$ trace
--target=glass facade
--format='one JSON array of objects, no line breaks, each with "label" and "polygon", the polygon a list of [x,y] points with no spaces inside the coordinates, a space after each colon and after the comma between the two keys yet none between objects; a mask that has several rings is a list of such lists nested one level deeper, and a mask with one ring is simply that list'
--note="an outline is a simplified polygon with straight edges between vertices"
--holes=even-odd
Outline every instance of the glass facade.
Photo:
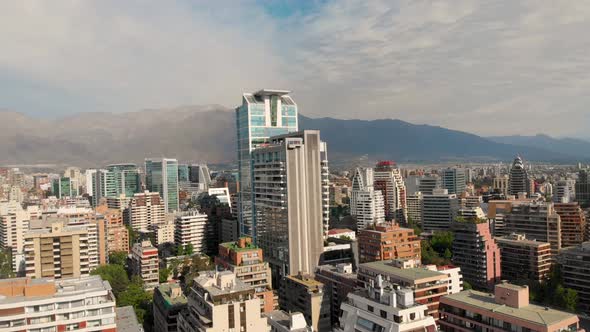
[{"label": "glass facade", "polygon": [[179,187],[178,184],[178,162],[174,159],[156,159],[158,160],[147,159],[145,163],[146,177],[146,188],[151,192],[159,192],[165,204],[166,211],[169,212],[177,211],[179,207],[178,194]]}]

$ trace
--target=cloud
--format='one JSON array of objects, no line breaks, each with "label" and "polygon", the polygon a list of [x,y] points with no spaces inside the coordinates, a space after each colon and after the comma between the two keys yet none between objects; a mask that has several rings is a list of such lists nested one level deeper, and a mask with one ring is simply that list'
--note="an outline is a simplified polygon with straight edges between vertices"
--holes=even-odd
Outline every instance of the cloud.
[{"label": "cloud", "polygon": [[581,1],[523,0],[484,1],[464,0],[311,0],[301,7],[299,1],[124,1],[24,1],[0,2],[0,107],[32,113],[64,114],[85,111],[128,111],[145,108],[214,103],[230,107],[240,103],[240,93],[263,87],[291,88],[303,114],[347,118],[397,118],[412,122],[433,124],[483,134],[533,134],[541,131],[555,135],[582,135],[590,129],[586,105],[590,104],[590,60],[587,55],[590,51],[590,4]]}]

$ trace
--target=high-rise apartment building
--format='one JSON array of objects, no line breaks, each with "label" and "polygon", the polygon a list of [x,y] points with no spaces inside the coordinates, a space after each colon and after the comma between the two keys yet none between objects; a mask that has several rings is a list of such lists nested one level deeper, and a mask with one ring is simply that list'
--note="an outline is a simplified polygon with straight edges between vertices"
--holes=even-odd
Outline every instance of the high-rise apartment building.
[{"label": "high-rise apartment building", "polygon": [[414,234],[414,230],[400,227],[399,224],[383,223],[365,229],[360,231],[358,237],[359,261],[363,263],[383,260],[404,259],[421,260],[421,248],[420,239]]},{"label": "high-rise apartment building", "polygon": [[326,293],[330,301],[330,314],[332,326],[338,326],[340,317],[340,309],[342,304],[346,299],[347,295],[355,290],[358,286],[357,275],[353,271],[352,264],[341,263],[336,265],[322,265],[317,267],[315,278],[324,285],[323,291]]},{"label": "high-rise apartment building", "polygon": [[537,202],[532,202],[524,203],[524,202],[512,206],[510,213],[506,215],[504,222],[504,230],[505,234],[515,233],[524,234],[528,239],[537,241],[550,243],[553,257],[557,257],[558,252],[561,247],[561,219],[555,210],[553,203]]},{"label": "high-rise apartment building", "polygon": [[267,331],[267,319],[261,315],[260,299],[256,297],[254,288],[246,284],[229,271],[217,272],[207,271],[195,278],[188,297],[188,308],[182,311],[178,316],[178,332],[194,332],[253,331]]},{"label": "high-rise apartment building", "polygon": [[584,242],[587,223],[585,214],[578,203],[555,203],[554,205],[555,211],[560,217],[561,247],[575,246]]},{"label": "high-rise apartment building", "polygon": [[501,256],[501,275],[503,280],[520,281],[534,281],[541,282],[548,276],[552,261],[550,244],[546,242],[540,242],[527,239],[525,235],[514,233],[508,236],[494,238],[500,250]]},{"label": "high-rise apartment building", "polygon": [[412,221],[411,222],[417,225],[422,225],[423,207],[423,195],[421,192],[417,192],[407,197],[407,210],[408,222]]},{"label": "high-rise apartment building", "polygon": [[449,229],[456,215],[459,208],[458,199],[456,194],[449,194],[447,189],[434,189],[432,194],[426,194],[423,196],[422,219],[422,226],[425,231],[445,231]]},{"label": "high-rise apartment building", "polygon": [[323,251],[323,242],[324,222],[322,210],[324,205],[323,197],[321,160],[322,150],[326,150],[325,143],[321,141],[319,131],[305,131],[272,137],[266,146],[257,148],[252,151],[252,183],[253,207],[254,241],[262,248],[273,271],[273,278],[277,281],[284,276],[300,273],[313,273]]},{"label": "high-rise apartment building", "polygon": [[163,224],[166,222],[165,205],[158,192],[154,192],[144,191],[146,192],[134,194],[134,195],[129,204],[128,214],[129,216],[129,225],[136,231],[148,231],[152,225]]},{"label": "high-rise apartment building", "polygon": [[452,247],[453,256],[452,258],[453,264],[460,267],[464,280],[468,282],[475,287],[485,289],[492,289],[494,284],[500,281],[501,273],[501,259],[500,250],[491,234],[488,222],[480,219],[473,219],[471,220],[457,221],[453,222],[451,227],[454,237]]},{"label": "high-rise apartment building", "polygon": [[466,179],[465,170],[462,168],[447,168],[442,171],[442,188],[448,190],[449,194],[453,194],[460,195],[465,192],[466,186]]},{"label": "high-rise apartment building", "polygon": [[147,289],[152,289],[159,285],[159,268],[158,249],[152,245],[149,239],[133,244],[131,255],[131,274],[138,276],[144,281],[144,287]]},{"label": "high-rise apartment building", "polygon": [[585,242],[579,245],[561,249],[559,255],[558,262],[561,267],[564,287],[575,290],[578,294],[579,309],[586,314],[590,314],[590,242]]},{"label": "high-rise apartment building", "polygon": [[308,325],[312,327],[314,331],[330,331],[331,327],[330,310],[330,300],[328,295],[324,290],[324,285],[309,275],[305,274],[299,274],[285,277],[279,290],[279,302],[281,310],[289,312],[302,312]]},{"label": "high-rise apartment building", "polygon": [[223,243],[219,245],[219,253],[215,258],[216,265],[234,273],[236,277],[255,289],[255,295],[260,298],[262,311],[266,313],[273,311],[276,305],[273,296],[272,285],[272,276],[270,267],[268,263],[264,261],[263,252],[259,247],[252,243],[252,239],[248,237],[241,237],[235,242]]},{"label": "high-rise apartment building", "polygon": [[383,195],[380,190],[374,190],[374,174],[373,170],[368,168],[364,169],[357,168],[352,181],[352,187],[350,205],[350,211],[352,216],[356,218],[357,228],[359,230],[363,229],[372,224],[381,223],[385,221],[385,211]]},{"label": "high-rise apartment building", "polygon": [[29,230],[30,215],[28,211],[23,209],[21,205],[15,201],[11,201],[7,202],[0,202],[0,248],[4,250],[10,250],[13,262],[12,261],[13,272],[21,273],[25,270],[24,259],[24,234]]},{"label": "high-rise apartment building", "polygon": [[531,195],[530,188],[530,181],[528,173],[520,156],[518,156],[514,159],[509,175],[509,182],[508,193],[511,195],[518,196],[519,193],[527,193],[527,195]]},{"label": "high-rise apartment building", "polygon": [[492,189],[497,192],[507,195],[509,194],[509,176],[505,174],[503,175],[498,175],[494,176],[493,180]]},{"label": "high-rise apartment building", "polygon": [[172,283],[162,284],[154,289],[153,304],[154,330],[160,332],[174,332],[178,331],[177,322],[178,316],[182,310],[187,307],[187,299],[183,293],[180,285]]},{"label": "high-rise apartment building", "polygon": [[571,203],[576,201],[575,187],[576,181],[572,179],[567,179],[563,180],[557,182],[554,187],[553,192],[553,202],[558,203]]},{"label": "high-rise apartment building", "polygon": [[205,236],[208,222],[208,216],[196,210],[190,210],[182,212],[176,214],[175,221],[174,242],[178,245],[185,247],[189,244],[191,244],[195,253],[204,253],[206,248]]},{"label": "high-rise apartment building", "polygon": [[271,137],[298,131],[297,106],[293,99],[288,95],[289,91],[264,89],[254,93],[244,93],[242,99],[242,105],[236,108],[236,117],[239,189],[238,204],[238,216],[241,234],[248,235],[255,237],[255,227],[252,223],[252,184],[251,151],[269,142]]},{"label": "high-rise apartment building", "polygon": [[178,170],[178,161],[175,159],[169,159],[164,158],[160,159],[146,159],[145,162],[146,189],[151,192],[159,192],[165,207],[165,211],[170,213],[179,210],[179,193]]},{"label": "high-rise apartment building", "polygon": [[374,172],[374,190],[381,191],[384,202],[384,209],[386,220],[395,220],[399,223],[405,223],[407,219],[407,214],[406,210],[407,206],[406,197],[406,188],[400,171],[392,161],[382,161],[376,164]]},{"label": "high-rise apartment building", "polygon": [[418,185],[417,190],[421,192],[425,195],[429,195],[434,194],[434,190],[437,189],[442,189],[442,181],[441,179],[438,175],[432,174],[428,175],[427,175],[419,177],[419,181]]},{"label": "high-rise apartment building", "polygon": [[576,201],[580,203],[584,207],[590,207],[590,169],[580,169],[578,173],[578,178],[576,182],[575,187]]},{"label": "high-rise apartment building", "polygon": [[0,330],[8,332],[19,331],[78,331],[114,332],[123,330],[117,328],[115,320],[115,298],[107,281],[103,281],[99,276],[88,276],[79,278],[71,278],[62,280],[21,278],[0,280],[0,307],[2,311],[2,319],[0,323]]},{"label": "high-rise apartment building", "polygon": [[547,332],[570,331],[575,332],[580,331],[579,318],[575,314],[529,303],[529,290],[527,286],[521,286],[504,283],[496,285],[493,294],[470,290],[446,296],[441,299],[442,316],[439,322],[441,331],[446,332],[473,330],[506,332],[515,331],[540,331]]},{"label": "high-rise apartment building", "polygon": [[105,223],[107,238],[107,253],[120,252],[129,252],[129,232],[123,222],[123,215],[120,210],[110,209],[107,206],[103,205],[96,208],[96,213],[103,216]]}]

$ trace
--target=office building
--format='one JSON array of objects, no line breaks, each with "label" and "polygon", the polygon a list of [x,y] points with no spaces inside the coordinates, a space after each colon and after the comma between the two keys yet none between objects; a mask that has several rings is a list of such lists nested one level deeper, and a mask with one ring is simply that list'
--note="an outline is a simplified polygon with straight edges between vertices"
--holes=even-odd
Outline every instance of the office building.
[{"label": "office building", "polygon": [[335,329],[335,331],[349,332],[364,331],[429,332],[438,331],[433,317],[427,314],[428,308],[425,304],[415,303],[413,290],[407,287],[400,287],[385,280],[381,276],[377,276],[374,285],[370,285],[365,289],[349,293],[347,299],[341,306],[342,314],[340,321],[340,329]]},{"label": "office building", "polygon": [[219,272],[207,271],[195,278],[188,296],[188,308],[182,311],[178,317],[178,332],[212,332],[235,331],[267,331],[267,319],[261,315],[260,300],[256,297],[254,288],[247,285],[236,277],[232,272],[228,271]]},{"label": "office building", "polygon": [[571,179],[563,180],[557,182],[554,188],[553,199],[553,203],[571,203],[576,201],[575,187],[576,181]]},{"label": "office building", "polygon": [[205,164],[192,164],[188,166],[189,178],[189,184],[191,188],[195,188],[198,192],[207,191],[212,183],[210,172],[208,166]]},{"label": "office building", "polygon": [[269,142],[271,137],[298,131],[297,106],[293,99],[288,95],[289,91],[264,89],[254,93],[244,93],[242,97],[242,105],[236,108],[237,147],[238,159],[238,179],[239,183],[238,204],[238,218],[241,234],[256,238],[252,223],[252,184],[251,151]]},{"label": "office building", "polygon": [[416,262],[409,260],[398,260],[396,261],[377,261],[369,263],[360,264],[358,270],[358,279],[366,288],[373,284],[377,283],[377,279],[381,277],[385,280],[403,287],[409,287],[413,292],[414,299],[416,303],[428,306],[427,314],[433,316],[436,320],[440,316],[438,311],[440,298],[448,293],[448,277],[446,273],[437,272],[424,267],[417,267]]},{"label": "office building", "polygon": [[87,188],[87,192],[92,198],[92,202],[93,206],[98,206],[102,198],[109,197],[118,197],[122,195],[130,197],[137,193],[141,192],[141,183],[139,169],[136,164],[127,163],[125,164],[116,164],[108,165],[106,169],[86,170]]},{"label": "office building", "polygon": [[181,287],[177,284],[170,283],[168,284],[162,284],[154,289],[153,302],[154,330],[160,332],[174,332],[178,331],[177,324],[177,318],[181,311],[187,307],[187,299],[183,293]]},{"label": "office building", "polygon": [[578,294],[579,309],[586,314],[590,314],[590,241],[576,246],[569,247],[561,249],[558,261],[561,268],[564,287],[575,290]]},{"label": "office building", "polygon": [[442,188],[447,189],[449,194],[453,194],[460,195],[465,192],[466,186],[466,179],[465,170],[461,168],[447,168],[443,170],[441,174],[442,180]]},{"label": "office building", "polygon": [[89,276],[78,278],[71,278],[63,280],[21,278],[0,280],[0,306],[2,313],[2,319],[0,323],[0,330],[7,332],[20,331],[72,331],[76,330],[109,332],[122,331],[116,327],[115,318],[115,299],[108,281],[104,281],[98,276]]},{"label": "office building", "polygon": [[272,276],[270,267],[268,263],[264,261],[263,251],[253,243],[251,237],[241,237],[235,242],[223,243],[219,245],[219,252],[215,259],[215,264],[220,267],[234,273],[236,277],[255,289],[255,294],[260,300],[262,312],[271,312],[275,309],[276,304],[273,297],[272,284]]},{"label": "office building", "polygon": [[267,319],[268,324],[270,329],[269,332],[313,332],[313,329],[307,325],[305,318],[302,313],[298,312],[290,313],[280,310],[276,310],[271,312],[264,315]]},{"label": "office building", "polygon": [[152,245],[149,239],[133,244],[131,255],[131,261],[130,266],[132,275],[139,276],[144,282],[144,288],[151,289],[159,285],[159,268],[158,249]]},{"label": "office building", "polygon": [[527,239],[525,235],[514,233],[508,236],[494,238],[500,250],[501,256],[501,275],[503,280],[510,280],[516,282],[534,281],[539,282],[545,280],[549,273],[552,261],[550,244],[546,242],[540,242]]},{"label": "office building", "polygon": [[338,326],[340,317],[340,310],[342,302],[346,300],[348,294],[354,291],[358,287],[357,274],[353,272],[352,264],[341,263],[343,264],[331,265],[324,265],[318,266],[315,276],[315,279],[324,285],[323,291],[326,293],[329,298],[330,306],[330,318],[332,326]]},{"label": "office building", "polygon": [[185,247],[189,244],[191,244],[195,253],[204,253],[206,246],[205,237],[208,221],[208,217],[206,214],[202,214],[196,210],[189,210],[181,213],[177,213],[175,217],[174,242],[178,245]]},{"label": "office building", "polygon": [[580,169],[578,173],[578,178],[576,181],[575,187],[576,201],[584,207],[590,207],[590,169]]},{"label": "office building", "polygon": [[554,206],[555,212],[559,215],[560,219],[561,243],[561,247],[575,246],[584,242],[587,224],[585,215],[578,203],[555,203]]},{"label": "office building", "polygon": [[320,139],[319,131],[307,131],[272,137],[266,146],[257,148],[252,151],[252,164],[253,222],[255,226],[253,239],[263,250],[272,269],[273,277],[277,282],[284,276],[300,273],[313,273],[323,251],[323,238],[324,230],[322,209],[323,205],[322,170],[320,162],[325,145]]},{"label": "office building", "polygon": [[474,287],[482,289],[492,289],[495,283],[500,282],[501,272],[501,259],[500,250],[491,234],[488,222],[480,219],[467,220],[461,221],[456,221],[452,223],[451,229],[454,234],[452,249],[453,255],[452,260],[454,265],[459,266],[463,275],[464,280],[468,282]]},{"label": "office building", "polygon": [[406,210],[407,206],[406,197],[406,188],[400,171],[393,161],[382,161],[376,164],[374,172],[374,189],[381,192],[383,196],[385,217],[388,221],[394,220],[399,223],[405,223],[407,219],[407,214]]},{"label": "office building", "polygon": [[421,260],[421,247],[420,240],[413,229],[403,228],[397,224],[389,223],[382,223],[365,229],[360,231],[358,237],[359,257],[360,263],[364,263],[381,260],[404,259]]},{"label": "office building", "polygon": [[96,212],[104,217],[107,236],[107,250],[108,254],[115,252],[129,252],[129,232],[123,222],[123,214],[120,210],[114,209],[109,209],[107,206],[103,205],[96,208]]},{"label": "office building", "polygon": [[457,195],[453,194],[449,194],[447,189],[434,189],[432,194],[426,194],[423,196],[422,225],[424,231],[448,231],[456,215],[459,208],[459,205]]},{"label": "office building", "polygon": [[422,225],[423,205],[423,195],[421,192],[417,192],[407,197],[407,209],[408,223],[411,222],[416,225]]},{"label": "office building", "polygon": [[78,196],[78,182],[73,178],[66,177],[62,177],[57,179],[53,180],[52,185],[52,194],[59,199],[66,198],[72,198]]},{"label": "office building", "polygon": [[505,234],[515,233],[524,234],[527,239],[550,243],[553,257],[556,257],[561,246],[561,219],[555,210],[553,203],[537,202],[530,202],[513,205],[509,214],[505,216],[504,225],[504,230]]},{"label": "office building", "polygon": [[305,274],[297,274],[299,275],[288,276],[284,278],[279,291],[279,303],[281,310],[289,312],[302,312],[308,325],[312,327],[314,331],[330,331],[331,327],[330,312],[330,299],[328,295],[324,290],[324,285],[309,275]]},{"label": "office building", "polygon": [[357,224],[357,230],[363,229],[370,225],[377,223],[381,223],[385,221],[385,212],[383,194],[378,190],[374,190],[374,181],[373,170],[368,168],[364,169],[357,168],[352,181],[352,187],[350,205],[350,212],[353,217],[355,217]]},{"label": "office building", "polygon": [[31,217],[29,212],[23,209],[19,203],[14,201],[7,202],[0,202],[0,248],[4,250],[10,250],[13,262],[12,263],[13,272],[21,273],[25,270],[24,247],[24,235],[28,230]]},{"label": "office building", "polygon": [[545,332],[574,331],[580,331],[579,318],[575,314],[529,303],[529,290],[527,286],[520,286],[504,283],[495,286],[494,294],[490,294],[473,290],[464,291],[459,293],[445,296],[441,300],[441,308],[442,314],[439,323],[441,331],[450,332],[468,330],[495,331],[540,331]]},{"label": "office building", "polygon": [[442,181],[440,177],[438,175],[434,174],[429,174],[431,175],[426,175],[419,177],[419,181],[417,189],[417,191],[421,192],[425,195],[430,195],[434,194],[434,190],[437,189],[442,189]]},{"label": "office building", "polygon": [[169,159],[164,158],[160,159],[145,159],[145,165],[146,189],[151,192],[155,192],[159,193],[163,201],[166,212],[170,213],[179,210],[179,194],[178,171],[178,161],[175,159]]},{"label": "office building", "polygon": [[136,231],[148,231],[152,225],[164,224],[166,221],[166,212],[165,205],[158,192],[154,192],[144,191],[146,192],[134,194],[132,199],[130,201],[128,210],[129,220],[129,225]]},{"label": "office building", "polygon": [[519,193],[527,193],[527,195],[531,195],[530,188],[530,179],[528,173],[520,156],[518,156],[514,159],[509,175],[509,184],[508,193],[511,195],[518,196]]}]

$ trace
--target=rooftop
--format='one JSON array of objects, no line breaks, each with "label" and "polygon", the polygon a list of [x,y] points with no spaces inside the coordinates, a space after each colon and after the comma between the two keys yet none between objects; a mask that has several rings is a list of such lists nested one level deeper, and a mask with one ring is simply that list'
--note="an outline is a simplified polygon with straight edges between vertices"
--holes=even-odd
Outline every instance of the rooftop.
[{"label": "rooftop", "polygon": [[273,321],[282,326],[289,331],[294,332],[305,332],[310,331],[310,329],[305,322],[305,319],[302,314],[298,312],[290,313],[280,310],[275,310],[264,314],[269,320]]},{"label": "rooftop", "polygon": [[259,247],[252,243],[246,243],[244,247],[240,247],[237,243],[238,242],[227,242],[225,243],[221,243],[220,245],[229,249],[237,252],[244,251],[259,249]]},{"label": "rooftop", "polygon": [[442,300],[449,300],[488,310],[497,313],[509,316],[515,319],[523,320],[545,326],[551,325],[576,316],[575,314],[570,313],[532,304],[521,308],[515,308],[496,303],[493,295],[487,293],[471,290],[444,296]]},{"label": "rooftop", "polygon": [[262,89],[254,93],[254,95],[262,96],[269,95],[267,96],[274,95],[278,95],[280,96],[285,95],[290,93],[292,91],[287,90],[269,89]]},{"label": "rooftop", "polygon": [[138,323],[138,319],[132,306],[126,306],[124,307],[120,307],[116,308],[116,325],[118,331],[133,332],[144,332],[143,327]]},{"label": "rooftop", "polygon": [[415,283],[427,279],[437,280],[440,279],[445,279],[446,275],[442,273],[437,271],[433,271],[423,268],[410,268],[404,269],[396,267],[391,265],[391,261],[377,261],[373,262],[360,264],[359,269],[367,268],[371,269],[376,270],[386,275],[392,275],[396,276],[405,281],[410,281]]},{"label": "rooftop", "polygon": [[181,288],[178,284],[172,283],[166,284],[161,284],[157,287],[162,297],[166,303],[167,307],[178,305],[182,305],[187,304],[187,299],[182,292]]},{"label": "rooftop", "polygon": [[324,284],[320,282],[308,275],[290,275],[292,276],[287,276],[286,278],[295,282],[303,285],[309,288],[320,287],[324,286],[322,285]]}]

